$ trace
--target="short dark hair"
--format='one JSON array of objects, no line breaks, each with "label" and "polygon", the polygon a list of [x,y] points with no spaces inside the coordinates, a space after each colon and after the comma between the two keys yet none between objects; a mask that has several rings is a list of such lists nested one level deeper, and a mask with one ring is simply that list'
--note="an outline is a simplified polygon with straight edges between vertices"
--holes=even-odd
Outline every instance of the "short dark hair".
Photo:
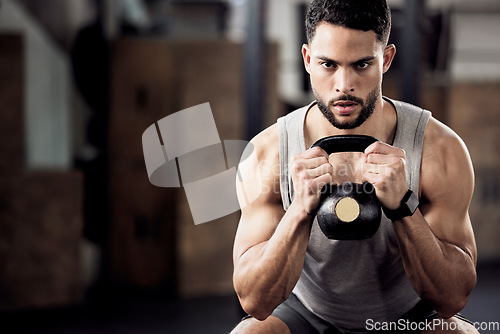
[{"label": "short dark hair", "polygon": [[312,41],[318,24],[324,21],[329,23],[347,28],[365,31],[373,31],[376,33],[378,40],[385,44],[388,42],[391,26],[391,14],[388,6],[386,0],[313,0],[308,9],[305,20],[306,32],[308,43]]}]

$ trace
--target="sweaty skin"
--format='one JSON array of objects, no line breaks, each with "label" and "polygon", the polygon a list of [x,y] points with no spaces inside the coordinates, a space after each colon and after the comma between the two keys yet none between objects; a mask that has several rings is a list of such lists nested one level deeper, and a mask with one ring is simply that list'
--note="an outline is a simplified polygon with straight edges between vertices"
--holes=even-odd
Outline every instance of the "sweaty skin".
[{"label": "sweaty skin", "polygon": [[[294,188],[294,198],[288,210],[284,212],[279,191],[278,131],[276,123],[252,139],[257,158],[254,166],[245,170],[236,186],[261,193],[256,200],[243,208],[234,246],[234,286],[244,310],[262,322],[256,326],[286,333],[287,329],[279,319],[269,316],[275,308],[289,296],[301,273],[315,210],[319,202],[320,190],[325,183],[341,183],[325,151],[317,147],[295,155],[292,160],[291,171]],[[442,318],[450,318],[464,307],[475,284],[476,247],[468,211],[474,185],[471,160],[463,142],[453,131],[432,117],[425,130],[420,183],[420,207],[413,216],[393,222],[407,276],[418,295],[431,301]],[[310,45],[304,45],[302,51],[305,67],[310,76],[317,98],[322,100],[339,122],[353,122],[362,108],[360,104],[336,106],[333,101],[347,94],[366,100],[371,93],[378,91],[373,114],[358,128],[342,130],[332,126],[315,104],[307,113],[304,126],[306,148],[322,137],[344,134],[362,134],[372,136],[382,140],[371,145],[360,155],[348,155],[345,159],[362,166],[362,180],[371,182],[381,203],[389,209],[396,209],[407,190],[404,151],[390,145],[393,141],[397,125],[396,112],[390,103],[382,99],[381,88],[382,76],[389,68],[395,53],[395,47],[382,45],[373,31],[366,32],[320,23]],[[262,187],[258,189],[255,181],[259,177]]]}]

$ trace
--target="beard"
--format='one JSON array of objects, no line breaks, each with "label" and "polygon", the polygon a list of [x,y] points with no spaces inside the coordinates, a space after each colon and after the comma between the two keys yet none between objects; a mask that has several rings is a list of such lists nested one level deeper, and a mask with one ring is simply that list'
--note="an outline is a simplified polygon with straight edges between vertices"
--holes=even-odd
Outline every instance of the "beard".
[{"label": "beard", "polygon": [[[380,91],[378,86],[368,94],[366,101],[362,99],[348,94],[344,95],[337,99],[329,101],[327,106],[313,88],[313,92],[315,96],[317,101],[317,105],[319,109],[326,119],[335,127],[342,130],[349,129],[354,129],[358,127],[364,123],[373,113],[375,108],[376,102],[379,97]],[[335,116],[335,114],[328,107],[333,107],[335,102],[343,100],[349,100],[354,102],[363,107],[362,108],[358,116],[354,120],[346,122],[343,122]]]}]

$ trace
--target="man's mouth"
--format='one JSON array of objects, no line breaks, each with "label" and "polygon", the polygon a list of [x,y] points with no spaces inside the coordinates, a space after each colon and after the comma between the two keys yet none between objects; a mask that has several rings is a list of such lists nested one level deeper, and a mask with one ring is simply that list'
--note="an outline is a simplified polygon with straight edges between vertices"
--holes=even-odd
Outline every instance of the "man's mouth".
[{"label": "man's mouth", "polygon": [[348,100],[342,100],[334,103],[334,107],[337,112],[342,115],[348,115],[355,111],[358,105],[356,102]]}]

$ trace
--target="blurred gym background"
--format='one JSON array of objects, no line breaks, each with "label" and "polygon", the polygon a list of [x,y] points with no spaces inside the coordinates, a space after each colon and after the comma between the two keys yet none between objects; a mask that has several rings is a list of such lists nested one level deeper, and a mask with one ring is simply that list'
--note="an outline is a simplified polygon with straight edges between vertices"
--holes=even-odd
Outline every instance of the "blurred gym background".
[{"label": "blurred gym background", "polygon": [[[299,49],[305,39],[303,19],[309,0],[1,0],[0,15],[0,324],[2,333],[228,333],[243,315],[232,287],[232,245],[240,213],[195,226],[182,188],[156,188],[148,182],[141,146],[142,132],[156,121],[172,113],[205,102],[210,102],[221,139],[248,139],[286,113],[313,100]],[[479,250],[478,283],[463,313],[475,321],[500,321],[500,103],[500,2],[496,0],[389,0],[393,13],[392,41],[398,49],[395,61],[384,82],[384,95],[418,104],[432,111],[435,117],[452,127],[466,142],[475,165],[476,191],[470,211]]]}]

